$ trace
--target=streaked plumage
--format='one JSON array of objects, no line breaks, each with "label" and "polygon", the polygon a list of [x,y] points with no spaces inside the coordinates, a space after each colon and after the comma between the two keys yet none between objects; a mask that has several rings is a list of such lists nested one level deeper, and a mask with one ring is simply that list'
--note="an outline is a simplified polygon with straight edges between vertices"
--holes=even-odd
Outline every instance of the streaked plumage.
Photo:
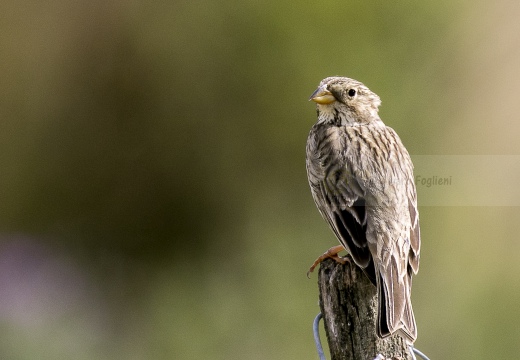
[{"label": "streaked plumage", "polygon": [[318,121],[311,129],[307,142],[307,172],[313,198],[319,211],[340,242],[351,255],[355,263],[362,268],[377,288],[379,299],[379,308],[377,330],[379,337],[386,337],[400,330],[411,342],[415,341],[417,334],[416,325],[411,302],[412,275],[417,273],[419,265],[420,236],[416,192],[413,174],[413,166],[409,155],[395,131],[384,125],[378,115],[379,97],[358,81],[342,77],[330,77],[323,80],[311,99],[317,103]]}]

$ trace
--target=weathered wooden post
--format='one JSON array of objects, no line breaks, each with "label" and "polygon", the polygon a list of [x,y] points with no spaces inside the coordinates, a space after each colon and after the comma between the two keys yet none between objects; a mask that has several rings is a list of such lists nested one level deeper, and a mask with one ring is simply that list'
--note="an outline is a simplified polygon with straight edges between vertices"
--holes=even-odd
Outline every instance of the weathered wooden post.
[{"label": "weathered wooden post", "polygon": [[321,312],[324,320],[326,334],[331,354],[331,360],[372,360],[379,354],[383,355],[385,359],[406,360],[412,359],[407,344],[401,336],[395,335],[385,339],[379,338],[376,333],[377,303],[377,295],[376,288],[362,271],[352,261],[342,265],[328,258],[320,264],[318,279]]}]

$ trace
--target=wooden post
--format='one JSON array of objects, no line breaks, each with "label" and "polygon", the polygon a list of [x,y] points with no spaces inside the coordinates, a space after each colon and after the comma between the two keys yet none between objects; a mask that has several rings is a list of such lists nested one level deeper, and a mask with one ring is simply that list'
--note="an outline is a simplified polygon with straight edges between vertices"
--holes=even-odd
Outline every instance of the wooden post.
[{"label": "wooden post", "polygon": [[350,260],[344,266],[330,259],[326,259],[320,265],[318,280],[320,295],[320,306],[324,321],[326,334],[331,355],[331,360],[373,360],[379,354],[383,355],[385,359],[400,360],[411,359],[406,342],[398,334],[382,340],[376,335],[377,303],[377,293],[375,287],[364,273]]}]

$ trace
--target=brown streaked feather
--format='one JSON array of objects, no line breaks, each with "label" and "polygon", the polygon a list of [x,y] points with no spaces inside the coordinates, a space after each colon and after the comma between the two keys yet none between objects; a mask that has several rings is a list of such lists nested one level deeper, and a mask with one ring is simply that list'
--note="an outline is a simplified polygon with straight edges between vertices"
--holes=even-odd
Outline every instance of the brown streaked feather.
[{"label": "brown streaked feather", "polygon": [[413,341],[417,335],[415,325],[415,319],[411,307],[411,301],[410,297],[411,287],[411,277],[407,275],[400,279],[398,265],[394,257],[388,269],[380,274],[377,285],[379,300],[379,313],[377,327],[378,334],[383,338],[389,336],[399,330],[409,339]]},{"label": "brown streaked feather", "polygon": [[346,210],[338,211],[333,212],[334,217],[332,226],[337,229],[340,235],[340,241],[345,248],[349,250],[354,260],[360,267],[365,268],[369,263],[371,257],[366,238],[366,231],[363,226],[357,220],[350,211]]},{"label": "brown streaked feather", "polygon": [[410,211],[410,216],[412,220],[412,226],[410,230],[410,245],[409,262],[410,278],[412,274],[417,274],[419,269],[420,251],[420,229],[416,203],[414,204],[410,199],[410,203],[409,207]]},{"label": "brown streaked feather", "polygon": [[[377,328],[379,336],[385,337],[399,331],[413,342],[418,336],[410,298],[411,294],[412,275],[418,272],[420,253],[420,235],[416,193],[413,175],[413,166],[409,155],[395,131],[384,125],[376,113],[380,102],[378,97],[362,84],[352,79],[334,77],[323,80],[321,86],[325,84],[337,100],[327,105],[318,105],[318,121],[311,130],[307,143],[307,171],[313,197],[318,209],[340,242],[351,255],[357,265],[362,268],[376,286],[379,296],[379,304]],[[349,88],[356,88],[358,96],[355,101],[347,96]]]}]

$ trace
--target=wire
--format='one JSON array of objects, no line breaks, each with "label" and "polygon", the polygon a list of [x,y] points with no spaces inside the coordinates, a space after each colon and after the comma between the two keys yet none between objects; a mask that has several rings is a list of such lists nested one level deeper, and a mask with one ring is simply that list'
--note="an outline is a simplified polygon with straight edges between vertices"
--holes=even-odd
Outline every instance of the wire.
[{"label": "wire", "polygon": [[425,360],[430,360],[426,355],[414,347],[412,346],[410,346],[412,353],[412,355],[415,359],[414,353],[416,354],[420,357]]},{"label": "wire", "polygon": [[322,316],[321,311],[315,318],[313,324],[313,329],[314,339],[316,346],[318,354],[320,360],[326,360],[320,338],[319,331],[319,323],[322,318]]},{"label": "wire", "polygon": [[[313,322],[313,329],[314,339],[319,358],[321,360],[326,360],[321,342],[319,332],[319,323],[322,318],[322,313],[320,312],[315,318]],[[424,360],[430,360],[426,355],[411,345],[409,347],[411,352],[412,358],[416,360],[415,353]],[[382,358],[382,356],[380,353],[374,360],[378,360]]]}]

